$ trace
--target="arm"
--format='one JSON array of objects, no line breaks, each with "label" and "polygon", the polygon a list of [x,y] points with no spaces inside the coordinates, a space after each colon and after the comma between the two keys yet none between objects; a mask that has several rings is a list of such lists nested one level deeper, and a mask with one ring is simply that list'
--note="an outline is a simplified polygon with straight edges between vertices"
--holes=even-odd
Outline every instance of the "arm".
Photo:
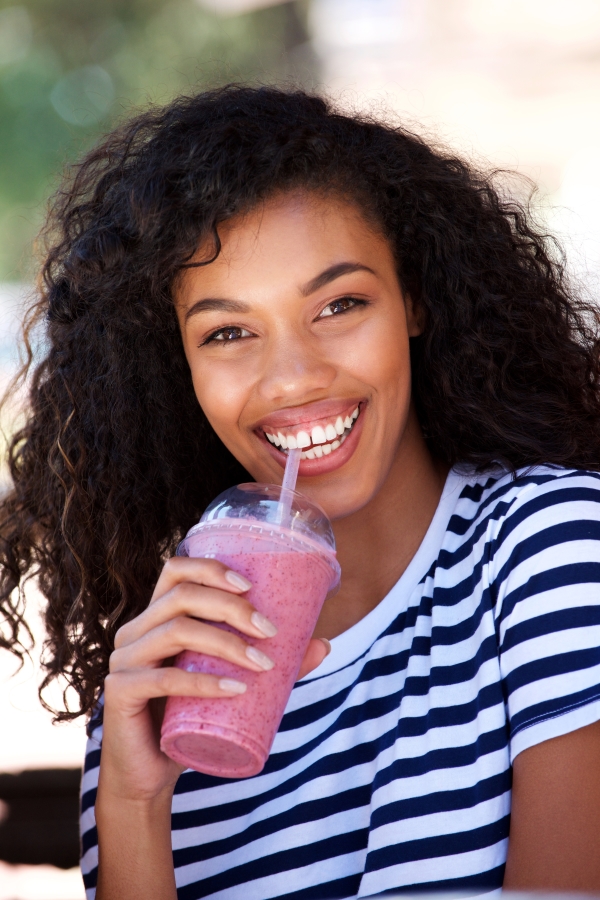
[{"label": "arm", "polygon": [[96,815],[99,837],[99,860],[97,900],[112,900],[118,898],[133,900],[177,900],[171,846],[171,790],[153,803],[131,803],[98,791],[102,802],[96,806]]},{"label": "arm", "polygon": [[511,821],[508,856],[503,889],[517,891],[550,890],[600,892],[600,721],[565,735],[542,742],[521,752],[514,761]]}]

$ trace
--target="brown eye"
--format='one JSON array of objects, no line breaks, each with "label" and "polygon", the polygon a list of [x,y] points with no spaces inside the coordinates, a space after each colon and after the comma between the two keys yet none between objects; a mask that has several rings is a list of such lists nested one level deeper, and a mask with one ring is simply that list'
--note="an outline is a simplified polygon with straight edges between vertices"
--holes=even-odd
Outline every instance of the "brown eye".
[{"label": "brown eye", "polygon": [[356,306],[360,305],[364,305],[364,301],[360,301],[351,297],[342,297],[331,302],[323,309],[318,318],[335,315],[346,312]]},{"label": "brown eye", "polygon": [[210,335],[203,343],[218,342],[224,343],[234,341],[251,336],[251,333],[247,330],[238,326],[228,326],[217,331]]}]

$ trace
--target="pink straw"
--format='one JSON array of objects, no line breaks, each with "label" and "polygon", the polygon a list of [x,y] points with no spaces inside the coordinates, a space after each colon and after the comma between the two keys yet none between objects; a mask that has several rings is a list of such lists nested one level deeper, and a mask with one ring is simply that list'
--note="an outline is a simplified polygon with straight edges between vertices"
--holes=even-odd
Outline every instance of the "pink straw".
[{"label": "pink straw", "polygon": [[282,485],[282,490],[295,490],[302,450],[300,449],[289,449]]},{"label": "pink straw", "polygon": [[291,492],[295,489],[302,450],[300,449],[289,449],[282,485],[281,498],[278,505],[278,520],[280,524],[287,524],[290,517],[290,510],[293,497]]}]

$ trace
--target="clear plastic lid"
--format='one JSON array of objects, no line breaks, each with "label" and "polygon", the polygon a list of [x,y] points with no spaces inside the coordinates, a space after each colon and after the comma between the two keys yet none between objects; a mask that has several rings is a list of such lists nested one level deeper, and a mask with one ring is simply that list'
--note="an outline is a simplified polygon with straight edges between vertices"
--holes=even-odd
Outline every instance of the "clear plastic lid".
[{"label": "clear plastic lid", "polygon": [[187,537],[210,525],[226,524],[232,520],[244,519],[275,528],[279,527],[299,537],[303,536],[317,543],[330,552],[335,553],[335,540],[330,522],[324,510],[317,504],[298,492],[286,490],[285,521],[282,521],[282,488],[278,485],[254,483],[244,483],[231,488],[222,493],[207,507],[198,524],[189,531]]}]

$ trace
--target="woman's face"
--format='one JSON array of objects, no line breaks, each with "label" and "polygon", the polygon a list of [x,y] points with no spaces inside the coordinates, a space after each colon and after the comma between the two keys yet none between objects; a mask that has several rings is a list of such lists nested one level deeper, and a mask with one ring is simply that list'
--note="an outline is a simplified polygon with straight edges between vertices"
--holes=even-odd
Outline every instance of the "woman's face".
[{"label": "woman's face", "polygon": [[[345,516],[365,506],[383,486],[400,449],[414,431],[407,427],[410,405],[409,337],[420,332],[411,303],[401,292],[390,246],[353,205],[343,201],[295,193],[273,199],[248,214],[219,226],[223,249],[215,261],[204,267],[184,270],[176,289],[176,304],[183,342],[198,401],[219,438],[258,482],[281,483],[286,457],[284,447],[303,447],[297,488],[321,504],[333,519]],[[197,259],[206,259],[212,248],[201,246]]]}]

